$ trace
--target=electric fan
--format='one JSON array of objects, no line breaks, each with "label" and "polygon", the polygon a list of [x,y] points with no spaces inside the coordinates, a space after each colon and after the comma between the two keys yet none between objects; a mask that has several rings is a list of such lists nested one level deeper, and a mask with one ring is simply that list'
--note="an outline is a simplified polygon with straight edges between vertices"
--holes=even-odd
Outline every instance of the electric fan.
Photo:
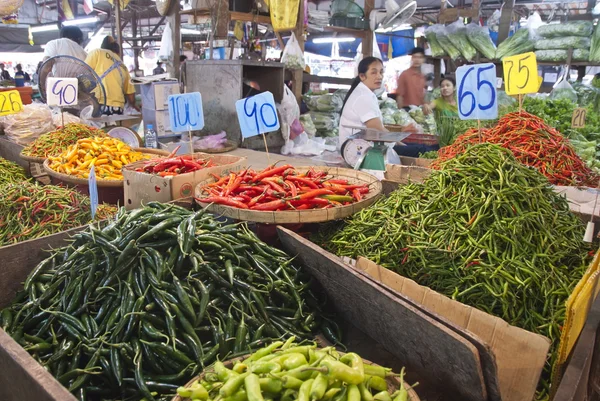
[{"label": "electric fan", "polygon": [[24,0],[4,0],[0,2],[0,17],[3,17],[15,14],[18,10],[24,3]]},{"label": "electric fan", "polygon": [[375,30],[378,28],[392,28],[400,25],[408,21],[414,14],[417,8],[417,1],[410,1],[402,3],[398,0],[385,0],[385,10],[374,10],[369,14],[371,30]]},{"label": "electric fan", "polygon": [[44,62],[40,68],[39,75],[39,89],[42,100],[46,102],[47,78],[77,78],[78,82],[78,95],[77,104],[63,110],[78,116],[87,117],[99,117],[101,114],[101,106],[105,106],[106,98],[106,91],[100,78],[92,68],[80,59],[70,56],[63,55],[50,58]]}]

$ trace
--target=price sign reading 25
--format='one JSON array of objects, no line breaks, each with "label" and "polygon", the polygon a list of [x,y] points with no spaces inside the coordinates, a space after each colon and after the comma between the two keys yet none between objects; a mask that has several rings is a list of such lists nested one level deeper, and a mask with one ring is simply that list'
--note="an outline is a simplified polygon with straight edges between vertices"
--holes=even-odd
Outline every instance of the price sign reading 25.
[{"label": "price sign reading 25", "polygon": [[486,64],[479,64],[459,67],[456,72],[458,87],[458,105],[459,117],[464,120],[471,119],[496,119],[498,115],[496,81],[496,68],[494,64],[490,63]]},{"label": "price sign reading 25", "polygon": [[22,101],[20,94],[17,90],[9,90],[11,91],[0,92],[0,116],[2,116],[17,113],[23,110],[23,106]]},{"label": "price sign reading 25", "polygon": [[201,94],[198,91],[193,93],[170,95],[168,98],[168,106],[171,129],[174,132],[180,132],[196,130],[201,130],[204,126],[204,119]]},{"label": "price sign reading 25", "polygon": [[506,93],[509,95],[518,95],[532,93],[536,93],[539,89],[537,62],[535,53],[531,52],[504,58],[503,63],[504,77]]},{"label": "price sign reading 25", "polygon": [[49,78],[46,85],[46,91],[47,105],[52,106],[67,107],[77,104],[78,92],[78,78]]},{"label": "price sign reading 25", "polygon": [[272,92],[264,92],[264,93],[240,100],[236,102],[236,109],[241,130],[244,138],[255,136],[261,134],[278,130],[280,128],[280,124],[277,113],[274,98]]}]

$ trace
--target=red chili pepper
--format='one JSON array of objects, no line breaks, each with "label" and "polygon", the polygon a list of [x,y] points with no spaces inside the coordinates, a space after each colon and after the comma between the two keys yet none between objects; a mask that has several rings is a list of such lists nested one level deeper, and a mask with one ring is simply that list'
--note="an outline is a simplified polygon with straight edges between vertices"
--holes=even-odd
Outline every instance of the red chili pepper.
[{"label": "red chili pepper", "polygon": [[324,189],[318,189],[308,192],[307,192],[296,197],[295,198],[302,200],[315,198],[319,196],[326,195],[330,195],[335,194],[331,190],[323,188]]},{"label": "red chili pepper", "polygon": [[286,177],[286,179],[304,184],[309,187],[314,189],[318,189],[319,187],[315,182],[310,179],[296,176],[295,176],[290,175]]},{"label": "red chili pepper", "polygon": [[285,184],[289,187],[291,194],[294,198],[295,195],[296,197],[298,192],[296,187],[294,183],[293,182],[289,180],[285,180]]},{"label": "red chili pepper", "polygon": [[256,205],[251,208],[252,210],[263,211],[273,211],[277,210],[286,206],[286,201],[284,200],[279,199],[267,203],[261,204]]},{"label": "red chili pepper", "polygon": [[212,197],[200,198],[196,198],[197,201],[204,203],[215,203],[244,209],[248,209],[248,206],[242,202],[236,201],[230,198],[228,198],[221,196],[210,196]]},{"label": "red chili pepper", "polygon": [[357,188],[355,189],[353,189],[352,192],[353,197],[357,202],[362,200],[362,194],[361,194],[359,189]]},{"label": "red chili pepper", "polygon": [[252,182],[258,182],[262,180],[264,178],[273,176],[278,174],[282,174],[284,172],[288,169],[292,169],[294,167],[290,165],[285,165],[279,167],[264,171],[256,175],[252,180]]},{"label": "red chili pepper", "polygon": [[263,182],[270,186],[274,191],[284,193],[286,192],[284,188],[281,186],[272,181],[266,181],[264,180],[260,182]]}]

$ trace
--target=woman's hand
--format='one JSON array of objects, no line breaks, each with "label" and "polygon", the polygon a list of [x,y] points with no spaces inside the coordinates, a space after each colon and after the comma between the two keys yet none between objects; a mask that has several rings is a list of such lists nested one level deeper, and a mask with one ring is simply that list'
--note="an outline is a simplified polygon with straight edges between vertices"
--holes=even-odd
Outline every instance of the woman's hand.
[{"label": "woman's hand", "polygon": [[427,115],[433,112],[433,108],[431,104],[425,104],[422,106],[423,112],[426,116]]}]

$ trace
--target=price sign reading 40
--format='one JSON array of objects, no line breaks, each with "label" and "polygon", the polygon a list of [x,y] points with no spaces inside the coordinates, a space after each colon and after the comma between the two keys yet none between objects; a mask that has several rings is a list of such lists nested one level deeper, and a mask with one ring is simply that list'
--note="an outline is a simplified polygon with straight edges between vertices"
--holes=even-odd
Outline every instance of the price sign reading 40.
[{"label": "price sign reading 40", "polygon": [[17,113],[23,110],[23,106],[22,101],[20,94],[17,90],[9,90],[11,91],[0,92],[0,116],[2,116]]},{"label": "price sign reading 40", "polygon": [[504,58],[503,63],[504,77],[506,93],[509,95],[518,95],[531,93],[535,93],[539,90],[539,86],[537,64],[535,53],[530,52],[519,55]]},{"label": "price sign reading 40", "polygon": [[193,93],[170,95],[168,98],[168,106],[171,128],[173,132],[182,132],[196,130],[201,130],[204,126],[204,119],[201,94],[198,91]]},{"label": "price sign reading 40", "polygon": [[46,86],[46,99],[49,106],[67,107],[77,104],[78,94],[78,78],[48,78]]},{"label": "price sign reading 40", "polygon": [[278,130],[280,128],[280,124],[276,110],[274,98],[272,92],[264,92],[264,93],[240,100],[236,102],[236,108],[242,136],[246,138]]},{"label": "price sign reading 40", "polygon": [[459,117],[464,120],[471,119],[477,120],[486,119],[496,119],[498,115],[496,80],[496,68],[494,64],[490,63],[486,64],[479,64],[459,67],[456,72],[458,87],[458,105]]}]

